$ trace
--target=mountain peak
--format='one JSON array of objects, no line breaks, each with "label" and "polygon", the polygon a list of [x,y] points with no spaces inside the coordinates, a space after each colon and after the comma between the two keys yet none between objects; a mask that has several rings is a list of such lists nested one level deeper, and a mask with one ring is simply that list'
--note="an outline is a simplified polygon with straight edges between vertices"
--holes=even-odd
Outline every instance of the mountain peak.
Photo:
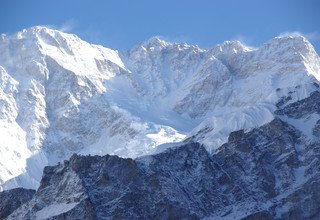
[{"label": "mountain peak", "polygon": [[290,34],[292,35],[281,35],[273,38],[276,40],[288,41],[299,42],[308,42],[308,40],[302,35],[294,34]]},{"label": "mountain peak", "polygon": [[238,40],[234,40],[230,41],[228,40],[224,42],[221,44],[221,48],[222,47],[228,48],[226,47],[231,47],[239,49],[246,49],[246,46],[239,41]]},{"label": "mountain peak", "polygon": [[171,44],[165,41],[159,37],[157,36],[153,36],[155,37],[152,37],[145,41],[140,44],[140,46],[141,46],[147,49],[153,49],[151,48],[161,49]]},{"label": "mountain peak", "polygon": [[67,41],[67,39],[72,39],[76,41],[82,40],[76,35],[74,34],[65,33],[61,31],[44,26],[34,26],[23,30],[16,33],[13,37],[19,40],[20,39],[26,39],[38,41],[42,41],[47,42],[48,40],[53,41],[57,40],[58,39],[65,41]]},{"label": "mountain peak", "polygon": [[38,25],[37,26],[33,26],[29,28],[23,30],[38,32],[41,31],[57,31],[59,30],[52,29],[46,26],[42,26]]},{"label": "mountain peak", "polygon": [[237,41],[226,41],[221,44],[216,45],[215,47],[211,49],[215,54],[221,53],[228,54],[234,54],[244,52],[251,51],[251,49],[240,42],[241,41],[235,40]]},{"label": "mountain peak", "polygon": [[294,59],[302,61],[308,70],[308,72],[314,76],[320,81],[320,74],[319,76],[320,66],[320,60],[318,55],[311,43],[302,35],[296,35],[292,35],[284,36],[279,36],[272,39],[268,42],[263,45],[258,49],[265,52],[265,53],[275,57],[281,55],[283,60],[285,56],[288,61],[292,62],[293,58]]},{"label": "mountain peak", "polygon": [[23,29],[23,30],[16,33],[16,36],[20,36],[22,35],[26,37],[35,36],[41,34],[39,35],[46,34],[52,34],[60,31],[52,29],[51,29],[45,26],[34,26],[29,28]]},{"label": "mountain peak", "polygon": [[272,39],[268,42],[263,45],[262,48],[265,47],[271,47],[278,50],[280,49],[287,48],[293,49],[297,51],[302,52],[306,50],[311,51],[309,50],[314,50],[313,46],[311,44],[304,36],[300,35],[287,35],[283,36],[279,36]]}]

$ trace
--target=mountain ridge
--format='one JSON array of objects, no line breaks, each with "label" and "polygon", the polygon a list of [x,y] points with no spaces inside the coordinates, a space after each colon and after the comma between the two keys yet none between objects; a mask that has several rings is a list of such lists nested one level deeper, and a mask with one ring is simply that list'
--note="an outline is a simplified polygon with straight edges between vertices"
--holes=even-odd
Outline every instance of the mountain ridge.
[{"label": "mountain ridge", "polygon": [[0,176],[1,190],[19,186],[36,188],[39,183],[42,168],[68,158],[74,153],[103,155],[108,153],[134,158],[143,154],[151,154],[166,147],[156,147],[162,144],[181,141],[185,138],[193,137],[197,141],[205,145],[208,152],[213,152],[225,142],[230,132],[242,129],[249,130],[267,123],[273,120],[277,102],[284,100],[285,105],[307,98],[317,87],[313,84],[319,82],[320,66],[319,57],[309,42],[304,37],[288,37],[276,38],[256,49],[251,49],[238,42],[226,42],[208,50],[186,44],[169,43],[157,38],[152,38],[125,52],[120,52],[88,43],[73,35],[43,27],[33,27],[9,36],[1,35],[0,43],[1,89],[1,122],[0,131],[5,142],[0,147],[1,153]]}]

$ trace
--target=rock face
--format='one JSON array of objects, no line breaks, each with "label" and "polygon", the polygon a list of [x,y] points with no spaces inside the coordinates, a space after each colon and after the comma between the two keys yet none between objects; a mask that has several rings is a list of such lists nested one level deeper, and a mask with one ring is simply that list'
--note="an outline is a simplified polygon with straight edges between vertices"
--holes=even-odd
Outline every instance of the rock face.
[{"label": "rock face", "polygon": [[[248,132],[241,130],[230,133],[227,142],[217,149],[215,153],[211,154],[199,143],[189,142],[177,147],[170,148],[159,154],[140,157],[136,159],[124,159],[117,156],[83,156],[73,155],[70,160],[58,165],[45,168],[40,187],[34,197],[10,215],[7,219],[74,219],[75,215],[79,219],[108,219],[112,218],[129,219],[197,219],[201,218],[244,219],[320,219],[320,139],[316,135],[312,137],[291,123],[304,122],[306,117],[314,114],[319,115],[320,105],[315,104],[319,99],[319,92],[315,92],[310,97],[288,105],[280,107],[276,112],[277,117],[270,122]],[[314,128],[318,128],[317,121]]]},{"label": "rock face", "polygon": [[32,199],[33,195],[35,194],[35,190],[29,190],[21,188],[16,188],[11,190],[0,192],[0,219],[4,219],[23,204],[27,202]]}]

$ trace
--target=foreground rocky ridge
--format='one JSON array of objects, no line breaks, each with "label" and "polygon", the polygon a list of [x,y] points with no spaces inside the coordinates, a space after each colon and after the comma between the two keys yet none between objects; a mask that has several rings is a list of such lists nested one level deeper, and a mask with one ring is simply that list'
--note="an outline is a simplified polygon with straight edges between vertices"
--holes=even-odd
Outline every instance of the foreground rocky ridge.
[{"label": "foreground rocky ridge", "polygon": [[31,200],[34,195],[36,191],[34,190],[20,188],[16,188],[11,190],[7,191],[0,192],[0,219],[4,219],[9,216],[9,215],[23,204]]},{"label": "foreground rocky ridge", "polygon": [[276,113],[277,117],[269,123],[248,132],[241,130],[231,133],[227,142],[211,155],[201,144],[190,142],[178,147],[170,148],[161,153],[134,159],[124,159],[117,156],[85,156],[73,155],[70,160],[58,165],[45,168],[40,186],[33,198],[10,215],[8,219],[87,219],[108,219],[112,218],[133,219],[141,218],[150,219],[197,219],[202,218],[243,219],[320,219],[320,156],[319,119],[312,126],[313,137],[311,138],[291,124],[290,118],[303,121],[314,114],[320,115],[320,94],[317,90],[309,98],[281,107],[281,102]]}]

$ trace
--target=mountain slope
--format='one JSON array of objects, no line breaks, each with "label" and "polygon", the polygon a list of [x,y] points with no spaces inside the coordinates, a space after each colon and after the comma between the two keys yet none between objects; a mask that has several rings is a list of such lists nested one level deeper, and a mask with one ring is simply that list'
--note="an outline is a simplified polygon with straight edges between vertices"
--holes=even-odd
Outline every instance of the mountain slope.
[{"label": "mountain slope", "polygon": [[124,159],[117,156],[83,156],[73,155],[70,160],[58,165],[45,168],[41,184],[35,196],[10,215],[8,219],[27,218],[36,219],[57,218],[72,219],[75,215],[82,219],[129,218],[165,219],[197,219],[201,218],[232,219],[318,219],[320,215],[319,185],[320,177],[320,154],[319,119],[312,129],[314,135],[312,139],[294,126],[283,120],[284,117],[302,121],[306,115],[320,114],[320,91],[316,91],[309,97],[293,103],[284,107],[278,107],[275,119],[261,127],[255,128],[248,132],[241,130],[231,133],[227,142],[220,147],[211,155],[201,144],[191,142],[167,150],[158,154],[140,157],[136,159]]},{"label": "mountain slope", "polygon": [[196,46],[166,42],[156,37],[150,39],[123,53],[85,42],[73,35],[42,27],[32,27],[10,36],[0,35],[0,110],[0,132],[2,141],[0,145],[0,189],[7,189],[19,186],[30,188],[38,188],[43,167],[69,158],[73,153],[86,154],[114,154],[124,157],[135,157],[158,152],[170,145],[160,145],[173,142],[179,142],[186,138],[190,138],[203,144],[209,152],[213,152],[227,140],[229,133],[241,129],[250,130],[274,120],[274,112],[279,104],[287,105],[306,98],[317,89],[320,71],[320,61],[311,44],[304,37],[286,37],[276,38],[256,49],[251,49],[238,42],[226,42],[209,50],[204,50]]}]

